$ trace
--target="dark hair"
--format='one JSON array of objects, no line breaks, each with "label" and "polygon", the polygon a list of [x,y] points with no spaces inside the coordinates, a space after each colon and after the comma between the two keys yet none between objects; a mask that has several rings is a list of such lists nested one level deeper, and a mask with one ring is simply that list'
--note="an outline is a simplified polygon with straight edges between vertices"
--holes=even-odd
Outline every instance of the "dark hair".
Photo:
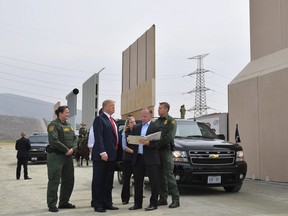
[{"label": "dark hair", "polygon": [[102,108],[98,111],[98,115],[102,114],[103,113],[103,109]]},{"label": "dark hair", "polygon": [[59,106],[57,110],[55,110],[55,115],[56,113],[57,117],[59,117],[59,113],[63,113],[67,107],[69,110],[69,107],[65,105],[66,106]]},{"label": "dark hair", "polygon": [[170,105],[166,102],[161,102],[159,104],[164,106],[166,109],[167,107],[168,113],[170,109]]}]

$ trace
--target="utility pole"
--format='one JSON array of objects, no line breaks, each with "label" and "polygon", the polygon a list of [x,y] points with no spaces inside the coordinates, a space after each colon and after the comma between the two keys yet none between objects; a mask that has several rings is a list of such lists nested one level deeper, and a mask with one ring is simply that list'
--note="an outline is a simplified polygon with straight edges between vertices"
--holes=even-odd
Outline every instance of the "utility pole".
[{"label": "utility pole", "polygon": [[204,73],[209,72],[209,70],[204,69],[203,66],[203,58],[207,56],[210,53],[206,53],[208,54],[198,55],[187,59],[193,59],[197,60],[197,69],[193,72],[187,75],[188,76],[196,75],[196,87],[192,90],[188,92],[186,92],[190,94],[195,93],[195,106],[191,108],[187,110],[189,111],[194,111],[194,118],[207,114],[207,109],[209,109],[211,108],[206,105],[206,91],[211,89],[206,88],[205,85],[205,78]]}]

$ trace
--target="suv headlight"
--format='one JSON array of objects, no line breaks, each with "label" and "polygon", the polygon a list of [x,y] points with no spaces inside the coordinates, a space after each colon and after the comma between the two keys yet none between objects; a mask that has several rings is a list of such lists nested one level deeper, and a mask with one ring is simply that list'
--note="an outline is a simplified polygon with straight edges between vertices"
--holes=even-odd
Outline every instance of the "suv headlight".
[{"label": "suv headlight", "polygon": [[188,159],[186,151],[173,151],[173,161],[178,162],[188,162]]},{"label": "suv headlight", "polygon": [[236,154],[236,162],[243,161],[244,161],[244,152],[242,151],[237,151]]}]

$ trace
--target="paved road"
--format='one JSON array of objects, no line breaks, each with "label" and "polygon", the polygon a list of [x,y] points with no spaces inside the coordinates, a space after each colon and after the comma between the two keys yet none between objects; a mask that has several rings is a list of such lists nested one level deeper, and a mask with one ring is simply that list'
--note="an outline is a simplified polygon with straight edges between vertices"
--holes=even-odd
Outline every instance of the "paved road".
[{"label": "paved road", "polygon": [[[91,193],[90,189],[92,173],[92,167],[75,167],[75,174],[76,180],[74,190],[70,201],[78,207],[75,209],[69,210],[63,209],[56,213],[47,212],[46,201],[47,170],[45,164],[29,164],[28,169],[32,180],[15,180],[16,161],[14,145],[0,144],[0,155],[1,159],[0,168],[0,215],[49,215],[53,214],[62,215],[112,215],[123,216],[135,215],[139,216],[143,215],[147,216],[152,215],[192,215],[199,216],[203,215],[207,216],[230,215],[236,216],[249,215],[255,216],[264,215],[275,215],[279,216],[288,215],[288,184],[270,183],[258,181],[246,180],[240,193],[227,193],[221,188],[180,187],[181,199],[181,207],[176,209],[170,209],[166,206],[160,206],[157,210],[149,212],[143,210],[129,211],[128,208],[133,205],[133,199],[131,199],[130,204],[126,205],[121,204],[120,192],[121,188],[115,177],[115,182],[113,192],[113,204],[121,209],[117,211],[109,211],[105,213],[96,213],[90,206],[90,199]],[[143,207],[147,207],[149,200],[149,185],[145,191],[146,197],[144,200]]]}]

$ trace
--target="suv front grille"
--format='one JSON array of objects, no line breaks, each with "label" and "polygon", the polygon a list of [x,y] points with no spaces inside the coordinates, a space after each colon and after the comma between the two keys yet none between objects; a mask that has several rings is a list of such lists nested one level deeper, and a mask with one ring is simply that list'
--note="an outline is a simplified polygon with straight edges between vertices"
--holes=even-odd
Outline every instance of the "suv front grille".
[{"label": "suv front grille", "polygon": [[232,164],[234,163],[235,155],[235,151],[231,150],[221,150],[217,151],[195,150],[190,150],[189,153],[190,160],[192,164],[197,165],[227,165]]}]

